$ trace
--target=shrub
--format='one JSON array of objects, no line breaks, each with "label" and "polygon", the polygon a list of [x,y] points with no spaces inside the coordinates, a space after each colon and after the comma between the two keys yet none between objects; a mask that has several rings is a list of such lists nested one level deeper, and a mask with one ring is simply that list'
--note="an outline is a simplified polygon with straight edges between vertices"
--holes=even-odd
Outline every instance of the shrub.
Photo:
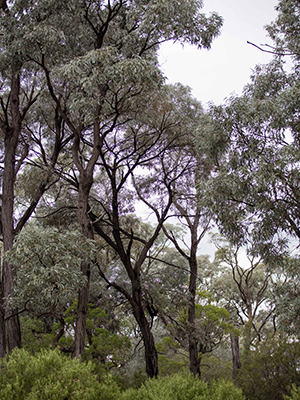
[{"label": "shrub", "polygon": [[241,400],[245,399],[242,394],[241,390],[235,386],[233,382],[225,381],[216,381],[211,384],[205,382],[194,377],[190,374],[178,374],[172,376],[149,380],[140,389],[129,389],[123,393],[120,399],[125,400],[129,400],[133,399],[138,400],[215,400]]},{"label": "shrub", "polygon": [[0,378],[0,398],[3,400],[24,399],[29,400],[98,400],[110,400],[119,399],[118,393],[119,389],[112,379],[108,377],[102,383],[98,382],[91,363],[82,363],[76,359],[72,359],[64,355],[60,354],[58,350],[44,350],[31,356],[28,351],[21,349],[15,349],[10,356],[5,358],[1,363]]},{"label": "shrub", "polygon": [[291,390],[291,397],[287,396],[283,396],[284,400],[300,400],[300,387],[295,387],[297,386],[293,384]]},{"label": "shrub", "polygon": [[245,354],[242,360],[242,367],[238,373],[237,377],[239,386],[242,388],[247,399],[252,400],[263,400],[267,399],[278,400],[283,400],[285,396],[290,396],[290,387],[294,384],[300,386],[300,342],[289,342],[280,337],[271,339],[265,342],[260,343],[255,351],[250,351]]}]

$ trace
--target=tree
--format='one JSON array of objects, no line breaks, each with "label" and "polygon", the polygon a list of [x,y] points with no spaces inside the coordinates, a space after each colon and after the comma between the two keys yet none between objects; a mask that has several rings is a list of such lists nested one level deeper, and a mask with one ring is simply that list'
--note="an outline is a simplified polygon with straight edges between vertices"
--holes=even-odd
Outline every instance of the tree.
[{"label": "tree", "polygon": [[176,170],[180,166],[185,165],[179,178],[173,181],[172,188],[174,195],[172,209],[179,222],[188,227],[190,244],[188,247],[184,240],[180,241],[175,237],[173,233],[164,227],[164,233],[173,244],[182,257],[186,259],[189,265],[190,276],[189,277],[189,304],[188,308],[189,336],[189,348],[190,370],[195,376],[200,374],[200,360],[198,354],[197,334],[195,334],[194,322],[196,317],[196,306],[195,302],[198,276],[198,268],[197,255],[199,244],[205,233],[208,231],[210,223],[210,216],[209,211],[203,201],[203,195],[201,185],[209,176],[211,169],[210,163],[206,160],[205,155],[195,151],[194,146],[197,136],[197,131],[202,129],[205,130],[205,115],[201,106],[196,100],[191,98],[190,94],[187,88],[181,87],[177,88],[183,93],[180,99],[179,108],[183,107],[181,112],[185,115],[184,128],[177,148],[172,149],[172,162]]},{"label": "tree", "polygon": [[[147,374],[154,377],[158,374],[157,354],[151,328],[144,311],[144,300],[142,278],[143,265],[147,259],[149,251],[157,238],[168,215],[173,199],[172,183],[181,173],[181,169],[175,171],[167,156],[168,150],[178,135],[177,125],[179,121],[173,117],[171,103],[166,103],[164,97],[162,105],[159,104],[160,99],[157,95],[153,100],[148,99],[149,114],[140,117],[139,121],[130,123],[124,132],[115,132],[106,138],[101,151],[101,166],[106,177],[98,183],[96,199],[101,208],[100,216],[92,215],[95,230],[114,251],[126,272],[129,285],[120,283],[118,276],[108,280],[100,267],[100,273],[107,283],[123,294],[130,304],[142,335],[145,351]],[[137,227],[131,224],[127,216],[130,211],[135,198],[129,185],[133,178],[133,185],[139,198],[148,193],[147,207],[151,210],[155,209],[157,222],[153,229],[141,235]],[[158,120],[157,113],[152,114],[154,107],[162,107],[161,116]]]},{"label": "tree", "polygon": [[[224,143],[224,155],[211,152],[218,162],[218,177],[211,187],[214,199],[220,206],[215,208],[224,229],[236,240],[247,241],[247,235],[252,231],[256,240],[258,253],[267,255],[273,249],[275,255],[286,250],[291,237],[299,239],[299,206],[298,197],[299,175],[299,131],[298,90],[299,78],[297,48],[297,26],[299,6],[295,1],[280,1],[278,7],[278,17],[267,29],[275,44],[273,48],[274,58],[268,65],[256,67],[250,82],[245,88],[242,97],[233,96],[224,107],[213,107],[211,111],[219,132],[218,139]],[[284,55],[287,51],[292,54],[293,68],[288,72],[284,64]],[[206,146],[211,150],[212,142]]]},{"label": "tree", "polygon": [[[8,8],[6,2],[2,2],[1,21],[1,58],[0,63],[1,89],[1,101],[0,122],[2,134],[2,147],[4,161],[2,179],[1,231],[4,251],[11,249],[15,235],[20,232],[32,215],[45,191],[53,184],[53,169],[57,161],[59,154],[63,147],[67,145],[69,139],[65,136],[60,117],[51,104],[47,104],[47,112],[44,108],[44,114],[40,111],[42,103],[46,98],[41,99],[43,90],[42,80],[37,67],[30,61],[27,52],[34,52],[33,46],[28,46],[28,33],[36,16],[20,12],[19,6],[16,2]],[[8,350],[21,345],[21,337],[17,310],[12,310],[3,299],[8,298],[13,293],[14,279],[13,267],[4,260],[3,265],[2,284],[2,302],[0,344],[0,355],[4,356],[6,349],[4,316],[7,323]],[[34,152],[36,157],[35,166],[42,171],[35,185],[31,184],[31,191],[26,200],[26,206],[19,207],[15,200],[15,187],[18,177],[22,174],[24,163],[28,162],[28,158],[34,158]],[[48,121],[51,121],[47,136],[50,145],[48,147],[41,138],[41,132],[44,132],[42,119],[48,113]]]},{"label": "tree", "polygon": [[[240,261],[240,256],[241,249],[218,239],[216,242],[218,249],[215,255],[216,261],[221,263],[226,266],[221,273],[215,283],[216,287],[214,291],[219,292],[218,296],[218,300],[223,304],[227,303],[226,308],[232,312],[232,317],[238,325],[244,325],[245,329],[244,336],[245,336],[244,347],[247,352],[254,341],[262,339],[263,330],[269,320],[275,317],[275,308],[272,299],[271,291],[272,281],[272,270],[262,263],[262,259],[251,256],[251,249],[245,248],[246,256],[244,261]],[[223,283],[228,281],[228,274],[231,275],[231,282],[228,288]],[[223,291],[219,290],[222,285]]]}]

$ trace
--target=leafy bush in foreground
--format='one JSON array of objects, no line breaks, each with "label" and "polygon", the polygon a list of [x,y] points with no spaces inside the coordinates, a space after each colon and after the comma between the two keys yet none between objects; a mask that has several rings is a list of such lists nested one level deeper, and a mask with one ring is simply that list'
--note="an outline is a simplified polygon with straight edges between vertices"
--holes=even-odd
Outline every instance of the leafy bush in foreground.
[{"label": "leafy bush in foreground", "polygon": [[[289,342],[289,338],[279,337],[269,338],[267,341],[258,343],[256,350],[245,353],[242,360],[242,366],[238,373],[237,377],[239,386],[243,389],[243,392],[248,400],[263,400],[267,399],[278,400],[283,400],[285,396],[289,396],[291,385],[300,386],[300,342]],[[291,397],[297,399],[300,397]]]},{"label": "leafy bush in foreground", "polygon": [[42,351],[32,356],[28,351],[21,349],[16,349],[10,356],[5,358],[1,363],[0,378],[0,396],[1,400],[12,400],[16,399],[37,400],[110,400],[116,400],[120,398],[118,394],[119,390],[116,384],[112,381],[98,382],[97,377],[93,372],[93,368],[91,363],[82,363],[76,359],[71,359],[59,353],[59,350]]},{"label": "leafy bush in foreground", "polygon": [[284,400],[300,400],[300,387],[298,387],[294,384],[293,383],[291,390],[291,397],[287,396],[283,396]]},{"label": "leafy bush in foreground", "polygon": [[124,400],[176,400],[243,400],[245,399],[240,389],[235,386],[233,382],[223,381],[214,382],[210,384],[195,378],[190,374],[180,374],[172,376],[149,380],[140,389],[129,389],[123,393],[121,399]]}]

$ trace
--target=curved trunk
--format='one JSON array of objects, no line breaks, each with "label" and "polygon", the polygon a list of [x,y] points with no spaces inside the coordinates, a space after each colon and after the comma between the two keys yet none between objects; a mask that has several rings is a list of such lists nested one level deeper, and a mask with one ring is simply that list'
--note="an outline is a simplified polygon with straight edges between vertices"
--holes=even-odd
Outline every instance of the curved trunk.
[{"label": "curved trunk", "polygon": [[133,308],[133,313],[136,320],[140,329],[145,350],[145,354],[146,370],[147,375],[151,378],[157,377],[159,372],[158,367],[158,357],[154,339],[148,320],[145,314],[142,300],[142,296],[140,280],[139,274],[135,272],[131,274],[132,296],[130,301]]},{"label": "curved trunk", "polygon": [[134,304],[133,309],[134,315],[139,327],[141,332],[145,350],[145,354],[146,370],[147,375],[151,378],[157,377],[159,372],[158,369],[158,357],[154,339],[149,323],[145,315],[143,307],[141,304]]}]

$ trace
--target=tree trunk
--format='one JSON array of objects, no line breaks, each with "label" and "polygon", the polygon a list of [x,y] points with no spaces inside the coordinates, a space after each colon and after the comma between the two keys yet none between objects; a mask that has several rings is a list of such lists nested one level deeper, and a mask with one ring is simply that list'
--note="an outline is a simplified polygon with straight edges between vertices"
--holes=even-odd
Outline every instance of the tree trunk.
[{"label": "tree trunk", "polygon": [[[86,278],[86,282],[79,292],[76,319],[74,348],[73,357],[83,358],[85,345],[86,323],[88,307],[90,280],[90,260],[84,259],[81,264],[81,271]],[[94,238],[92,226],[88,214],[88,199],[90,190],[92,183],[92,178],[88,178],[82,173],[80,177],[78,199],[78,218],[84,236],[90,239]]]},{"label": "tree trunk", "polygon": [[5,311],[3,297],[3,284],[1,281],[0,286],[0,358],[4,358],[6,353],[6,339],[5,320]]},{"label": "tree trunk", "polygon": [[233,379],[236,380],[236,376],[237,370],[241,368],[240,356],[239,345],[239,338],[238,336],[234,334],[230,334],[231,343],[232,357],[233,370],[232,373]]},{"label": "tree trunk", "polygon": [[[19,109],[19,95],[20,81],[18,68],[12,67],[12,77],[10,99],[12,126],[7,128],[5,134],[5,152],[3,176],[2,201],[1,220],[2,218],[3,248],[5,253],[13,247],[14,233],[13,218],[14,196],[15,170],[15,157],[18,140],[21,130],[21,117]],[[3,263],[3,274],[2,278],[5,309],[5,316],[7,320],[7,334],[8,350],[10,351],[15,347],[21,347],[21,335],[19,319],[17,314],[17,310],[12,310],[8,307],[6,299],[13,294],[14,278],[14,274],[13,267],[5,261]],[[1,327],[0,331],[3,331],[4,327]],[[2,338],[0,345],[4,343]],[[3,353],[3,347],[0,352]]]},{"label": "tree trunk", "polygon": [[143,307],[141,304],[135,304],[133,308],[135,318],[137,322],[142,335],[142,339],[144,344],[145,352],[146,371],[147,375],[151,378],[156,378],[159,372],[158,369],[158,357],[154,339],[153,335],[151,331],[149,323],[145,315]]},{"label": "tree trunk", "polygon": [[247,352],[249,351],[251,346],[252,332],[252,328],[253,318],[251,310],[249,313],[248,311],[248,320],[245,324],[244,335],[245,335],[244,346],[244,351]]},{"label": "tree trunk", "polygon": [[90,268],[89,261],[83,261],[81,266],[81,270],[84,276],[86,276],[87,280],[83,287],[80,289],[78,297],[78,303],[76,317],[75,337],[73,357],[82,358],[84,353],[85,344],[86,326],[86,322],[88,310],[89,291],[90,281]]},{"label": "tree trunk", "polygon": [[133,269],[130,275],[132,290],[132,297],[130,298],[130,302],[132,306],[134,316],[138,324],[142,337],[144,345],[145,351],[146,373],[151,378],[157,377],[159,372],[158,369],[158,357],[154,339],[150,326],[145,314],[143,304],[140,278],[139,274],[140,273]]},{"label": "tree trunk", "polygon": [[190,368],[190,372],[196,377],[201,375],[200,368],[200,360],[198,356],[198,342],[196,337],[195,326],[195,302],[197,279],[197,257],[196,253],[197,249],[197,227],[192,230],[190,257],[189,260],[190,273],[189,290],[189,296],[188,319],[188,340]]}]

